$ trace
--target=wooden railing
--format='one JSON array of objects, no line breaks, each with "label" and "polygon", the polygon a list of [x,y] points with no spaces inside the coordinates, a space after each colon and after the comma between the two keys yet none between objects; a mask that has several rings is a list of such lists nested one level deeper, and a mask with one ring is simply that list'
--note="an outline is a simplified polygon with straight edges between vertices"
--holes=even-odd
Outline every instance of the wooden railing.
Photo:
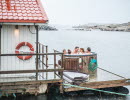
[{"label": "wooden railing", "polygon": [[[38,80],[39,75],[45,80],[48,80],[48,72],[54,72],[54,76],[53,80],[54,78],[55,80],[57,75],[61,80],[63,76],[63,70],[64,70],[62,66],[63,64],[60,65],[56,62],[58,62],[58,58],[57,60],[56,57],[59,56],[62,61],[63,55],[63,53],[55,53],[57,52],[51,53],[45,53],[47,52],[48,52],[47,46],[45,46],[45,48],[46,52],[44,52],[43,48],[43,44],[42,47],[42,49],[40,49],[41,46],[39,45],[39,53],[27,54],[0,54],[0,57],[11,57],[15,56],[13,57],[19,56],[23,56],[32,55],[32,57],[34,57],[38,56],[38,62],[37,62],[36,58],[34,62],[38,63],[38,69],[37,67],[33,70],[29,69],[31,70],[25,70],[27,69],[23,70],[0,70],[0,79],[1,77],[1,76],[6,74],[6,76],[9,76],[15,74],[13,75],[18,74],[23,74],[25,75],[31,73],[37,73],[35,77],[36,77],[36,80]],[[52,56],[54,61],[54,62],[55,63],[51,64],[52,68],[48,68],[50,67],[48,61],[48,56]],[[46,73],[46,78],[44,77],[44,73]],[[41,73],[42,75],[38,74]],[[5,62],[8,63],[8,62],[9,61]],[[61,67],[56,67],[59,66]],[[2,82],[1,80],[0,82]],[[2,69],[2,66],[1,67]]]},{"label": "wooden railing", "polygon": [[[43,55],[41,56],[40,55],[38,56],[39,65],[42,69],[46,69],[47,70],[48,67],[50,67],[48,66],[48,55]],[[38,51],[39,53],[48,53],[48,46],[47,45],[44,45],[38,42]],[[48,73],[46,72],[46,79],[48,78]],[[42,74],[42,77],[44,76],[44,74]],[[41,61],[41,64],[40,64]],[[40,65],[41,65],[41,66]],[[45,68],[44,67],[45,67]]]}]

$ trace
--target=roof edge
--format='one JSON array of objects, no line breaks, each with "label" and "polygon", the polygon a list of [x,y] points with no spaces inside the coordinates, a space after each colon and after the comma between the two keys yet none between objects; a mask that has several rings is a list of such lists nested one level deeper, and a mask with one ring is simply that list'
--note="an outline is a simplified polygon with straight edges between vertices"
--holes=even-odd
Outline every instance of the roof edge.
[{"label": "roof edge", "polygon": [[1,25],[47,25],[47,23],[17,23],[9,22],[5,23],[4,21],[4,23],[0,22]]},{"label": "roof edge", "polygon": [[42,4],[41,0],[36,0],[38,3],[41,9],[43,15],[46,21],[47,19],[48,21],[48,18],[44,8]]}]

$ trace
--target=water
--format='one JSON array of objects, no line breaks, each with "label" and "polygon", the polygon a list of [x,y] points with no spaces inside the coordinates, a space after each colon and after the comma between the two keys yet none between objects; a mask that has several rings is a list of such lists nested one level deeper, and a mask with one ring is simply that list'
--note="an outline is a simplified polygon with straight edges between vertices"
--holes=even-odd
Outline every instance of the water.
[{"label": "water", "polygon": [[[120,75],[126,77],[126,78],[130,78],[130,65],[129,61],[130,57],[130,32],[114,32],[96,31],[47,31],[42,31],[40,32],[40,36],[39,38],[41,43],[46,44],[49,46],[51,52],[54,49],[61,51],[64,49],[69,49],[73,50],[75,46],[83,47],[84,48],[91,47],[92,51],[97,53],[98,55],[98,63],[99,67],[101,67],[105,69]],[[126,97],[127,98],[118,98],[110,96],[112,98],[109,98],[108,96],[108,100],[130,100],[130,98]],[[69,99],[72,100],[77,100],[79,99],[86,100],[86,98],[82,97],[77,97],[74,99]],[[130,86],[126,87],[130,90]],[[95,100],[99,100],[97,99],[95,97]],[[107,100],[107,98],[103,97],[106,99],[104,100]],[[92,98],[88,99],[90,100]],[[94,100],[93,98],[92,100]]]},{"label": "water", "polygon": [[0,100],[130,100],[129,98],[121,96],[114,95],[114,96],[109,95],[107,96],[100,96],[102,97],[96,96],[76,96],[72,97],[58,96],[56,98],[52,97],[52,99],[49,99],[51,98],[46,96],[46,95],[41,95],[37,96],[27,96],[17,97],[17,99],[13,98],[6,98],[0,99]]},{"label": "water", "polygon": [[[129,64],[130,56],[130,32],[112,32],[94,31],[42,31],[41,30],[39,39],[41,43],[42,43],[49,46],[49,51],[51,51],[54,49],[61,51],[64,49],[69,49],[73,50],[75,46],[83,47],[84,48],[91,47],[93,52],[96,52],[98,55],[98,66],[108,70],[125,77],[128,78],[130,78],[130,62]],[[75,97],[57,96],[57,100],[130,100],[130,97],[126,97],[114,95],[103,96],[103,94],[101,97],[95,96],[77,96]],[[50,100],[47,95],[41,95],[40,96],[36,96],[20,97],[16,99],[18,100]],[[1,100],[17,100],[15,99],[10,99],[5,98]],[[128,87],[129,89],[130,91],[130,87]]]},{"label": "water", "polygon": [[64,49],[69,49],[73,50],[75,46],[83,47],[84,48],[91,47],[92,51],[97,53],[98,55],[98,66],[108,70],[123,76],[127,78],[130,78],[130,65],[129,61],[130,57],[130,32],[114,32],[96,31],[42,31],[41,30],[39,39],[41,43],[46,44],[49,46],[49,50],[50,52],[54,49],[61,51]]}]

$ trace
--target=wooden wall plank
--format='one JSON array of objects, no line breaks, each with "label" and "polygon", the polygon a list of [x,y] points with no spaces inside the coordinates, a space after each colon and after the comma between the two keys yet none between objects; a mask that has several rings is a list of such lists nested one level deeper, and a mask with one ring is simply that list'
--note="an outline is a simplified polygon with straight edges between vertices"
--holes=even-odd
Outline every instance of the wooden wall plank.
[{"label": "wooden wall plank", "polygon": [[[7,54],[12,53],[10,54],[15,54],[15,49],[17,45],[21,42],[28,42],[32,44],[35,50],[35,46],[36,34],[32,34],[29,30],[27,26],[20,26],[18,27],[19,31],[19,34],[15,34],[15,26],[13,25],[3,25],[1,32],[1,53],[3,54]],[[2,55],[1,60],[1,71],[16,70],[26,70],[30,69],[31,70],[35,69],[35,56],[34,56],[30,59],[26,60],[22,60],[20,59],[16,56],[9,56],[3,57]],[[30,30],[34,33],[35,33],[35,28],[34,26],[30,26]],[[20,48],[24,50],[29,50],[29,48],[25,46]],[[9,75],[1,75],[1,77],[4,77]],[[30,76],[32,75],[36,75],[34,74],[30,74]]]}]

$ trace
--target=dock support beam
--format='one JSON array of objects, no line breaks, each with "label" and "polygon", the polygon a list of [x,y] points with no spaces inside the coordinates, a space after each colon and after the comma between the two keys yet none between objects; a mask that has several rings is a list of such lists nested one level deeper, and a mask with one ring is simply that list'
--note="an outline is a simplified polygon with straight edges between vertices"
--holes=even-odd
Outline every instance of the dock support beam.
[{"label": "dock support beam", "polygon": [[[39,39],[38,26],[35,26],[36,30],[36,54],[38,54],[38,43]],[[38,55],[36,55],[36,80],[38,80]]]}]

